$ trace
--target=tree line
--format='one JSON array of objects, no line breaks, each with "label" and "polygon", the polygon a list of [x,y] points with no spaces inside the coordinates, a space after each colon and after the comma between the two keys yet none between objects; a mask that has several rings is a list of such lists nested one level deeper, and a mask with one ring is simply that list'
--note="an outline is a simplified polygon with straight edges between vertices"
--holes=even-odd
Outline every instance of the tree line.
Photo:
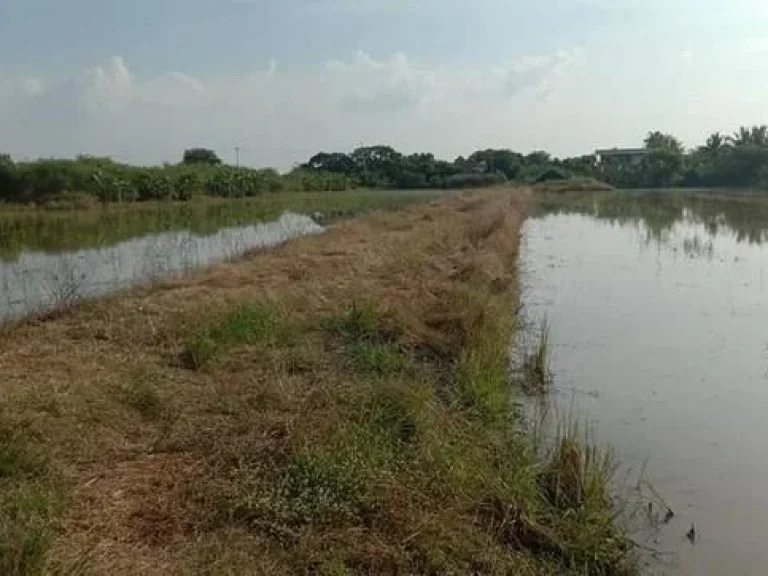
[{"label": "tree line", "polygon": [[592,175],[619,187],[662,187],[669,186],[692,187],[719,187],[768,189],[768,126],[742,127],[732,134],[712,133],[705,143],[691,150],[685,150],[683,144],[674,136],[660,132],[650,132],[644,142],[647,153],[639,163],[619,160],[607,160],[597,165]]},{"label": "tree line", "polygon": [[361,147],[351,153],[318,153],[302,166],[306,170],[318,173],[344,174],[362,186],[401,188],[443,188],[481,186],[507,181],[533,183],[545,180],[578,177],[594,178],[621,188],[663,187],[748,187],[768,189],[768,126],[741,127],[732,135],[712,134],[704,144],[692,150],[685,150],[682,142],[672,135],[657,131],[649,133],[643,143],[642,155],[615,156],[600,158],[595,154],[559,159],[542,150],[524,155],[507,149],[491,149],[478,151],[450,162],[436,159],[432,154],[421,153],[405,155],[388,146]]},{"label": "tree line", "polygon": [[218,197],[245,197],[286,190],[301,191],[326,191],[352,189],[356,184],[345,174],[322,173],[298,169],[282,176],[275,169],[255,169],[225,165],[213,151],[199,148],[185,151],[181,163],[152,167],[142,167],[119,163],[107,157],[78,156],[74,159],[43,159],[26,162],[14,162],[9,155],[0,155],[0,202],[34,203],[60,199],[92,199],[104,202],[128,202],[166,200],[187,201],[202,195]]},{"label": "tree line", "polygon": [[9,155],[0,155],[0,202],[38,202],[75,193],[106,202],[161,200],[187,201],[196,196],[241,197],[281,191],[326,191],[358,188],[462,188],[486,186],[507,182],[526,183],[582,177],[594,178],[621,188],[658,187],[746,187],[768,189],[768,126],[742,127],[730,135],[714,133],[700,146],[687,151],[679,139],[663,132],[649,132],[643,144],[643,154],[634,156],[611,155],[601,158],[594,154],[559,159],[544,151],[523,154],[506,149],[479,150],[451,161],[437,159],[430,153],[403,154],[386,145],[361,147],[350,153],[320,152],[284,176],[272,169],[254,169],[225,165],[213,151],[203,148],[187,149],[179,163],[153,167],[138,167],[116,162],[109,158],[80,156],[72,160],[44,159],[27,162],[14,162]]}]

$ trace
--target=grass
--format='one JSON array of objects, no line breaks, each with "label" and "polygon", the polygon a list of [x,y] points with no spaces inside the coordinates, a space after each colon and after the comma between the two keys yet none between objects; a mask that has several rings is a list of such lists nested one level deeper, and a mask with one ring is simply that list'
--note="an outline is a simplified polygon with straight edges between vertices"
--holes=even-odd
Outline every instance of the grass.
[{"label": "grass", "polygon": [[[258,574],[634,574],[625,538],[613,523],[605,461],[580,438],[569,436],[546,451],[517,425],[508,371],[508,343],[514,329],[515,271],[519,232],[528,196],[498,189],[338,224],[325,235],[305,239],[179,280],[101,302],[89,302],[64,316],[44,322],[20,324],[0,336],[0,388],[18,419],[35,423],[23,440],[44,447],[66,497],[65,506],[43,522],[51,537],[20,573]],[[11,457],[9,469],[25,469]]]},{"label": "grass", "polygon": [[539,327],[537,340],[531,350],[526,351],[522,364],[523,376],[522,383],[522,389],[529,394],[542,394],[547,392],[553,379],[551,368],[550,326],[547,318],[543,318]]},{"label": "grass", "polygon": [[136,237],[170,231],[189,230],[197,234],[212,234],[222,228],[244,226],[275,219],[286,211],[308,214],[321,214],[325,223],[382,209],[391,210],[439,196],[440,192],[406,193],[399,191],[345,191],[347,192],[284,193],[241,199],[200,198],[188,203],[165,202],[101,205],[81,209],[59,210],[13,206],[0,206],[0,259],[14,259],[24,250],[58,253],[96,246],[109,246]]},{"label": "grass", "polygon": [[22,435],[3,427],[0,431],[0,574],[14,576],[36,573],[42,566],[49,547],[54,536],[56,509],[58,505],[58,495],[50,482],[47,461],[29,445]]},{"label": "grass", "polygon": [[209,319],[192,334],[187,343],[182,354],[182,362],[187,366],[193,369],[199,369],[212,362],[226,352],[235,347],[267,340],[272,335],[274,328],[274,322],[271,311],[263,307],[247,304],[238,304],[233,308]]},{"label": "grass", "polygon": [[544,182],[534,185],[533,189],[539,193],[552,193],[559,194],[569,192],[607,192],[615,190],[613,186],[593,178],[571,178],[564,180],[557,180]]}]

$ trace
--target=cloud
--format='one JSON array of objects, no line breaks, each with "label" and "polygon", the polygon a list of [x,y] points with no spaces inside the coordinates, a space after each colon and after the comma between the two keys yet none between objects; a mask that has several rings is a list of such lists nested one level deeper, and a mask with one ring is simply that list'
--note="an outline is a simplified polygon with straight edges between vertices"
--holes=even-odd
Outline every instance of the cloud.
[{"label": "cloud", "polygon": [[533,88],[539,96],[551,94],[556,79],[561,77],[570,68],[584,59],[585,55],[583,51],[579,49],[568,50],[562,50],[546,55],[525,56],[511,61],[507,75],[507,89],[512,95],[528,88]]},{"label": "cloud", "polygon": [[544,96],[553,94],[584,59],[582,50],[567,50],[549,54],[517,56],[495,66],[464,68],[418,62],[401,52],[378,58],[361,51],[347,59],[331,61],[314,70],[298,72],[280,68],[274,60],[264,64],[258,72],[239,76],[198,78],[180,70],[149,76],[131,69],[126,61],[118,56],[64,80],[21,78],[0,82],[0,148],[17,156],[70,156],[81,153],[113,156],[130,162],[155,163],[177,160],[186,146],[210,146],[226,156],[235,145],[243,148],[243,162],[285,168],[321,149],[347,150],[361,142],[386,142],[407,150],[428,150],[447,156],[467,152],[474,144],[487,145],[489,134],[503,134],[506,126],[531,122],[527,114]]},{"label": "cloud", "polygon": [[747,53],[753,55],[768,54],[768,35],[763,37],[752,37],[744,38],[741,43],[742,50]]}]

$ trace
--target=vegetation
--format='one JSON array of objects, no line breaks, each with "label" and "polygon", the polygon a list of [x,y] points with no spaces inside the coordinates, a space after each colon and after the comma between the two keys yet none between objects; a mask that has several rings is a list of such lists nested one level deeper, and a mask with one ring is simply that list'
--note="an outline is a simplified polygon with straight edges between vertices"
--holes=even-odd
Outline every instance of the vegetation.
[{"label": "vegetation", "polygon": [[[84,305],[56,318],[7,326],[0,335],[0,392],[5,400],[4,422],[14,433],[9,451],[0,442],[0,481],[34,488],[62,505],[44,507],[15,497],[14,508],[0,507],[0,524],[23,536],[0,545],[0,566],[6,574],[170,574],[462,574],[581,575],[634,574],[628,542],[615,527],[609,494],[610,460],[571,433],[546,449],[521,432],[515,418],[508,371],[508,341],[514,328],[515,261],[526,196],[492,190],[338,224],[325,235],[300,240],[179,281]],[[39,453],[47,468],[40,473],[26,455]],[[42,478],[55,476],[62,495],[58,498]],[[32,552],[18,561],[25,541]]]},{"label": "vegetation", "polygon": [[595,155],[558,159],[545,152],[535,152],[525,155],[507,150],[479,150],[467,158],[459,157],[453,162],[437,160],[430,154],[404,155],[387,146],[362,147],[350,154],[322,153],[313,156],[303,168],[321,173],[343,174],[365,186],[409,188],[485,185],[508,180],[525,183],[559,180],[583,190],[588,182],[592,182],[590,190],[598,187],[604,182],[617,187],[626,188],[683,186],[688,187],[749,187],[768,188],[768,126],[741,127],[730,138],[718,133],[712,135],[703,146],[687,152],[680,141],[672,135],[651,131],[643,143],[648,153],[638,162],[627,158],[605,158],[600,163]]},{"label": "vegetation", "polygon": [[681,142],[672,136],[656,132],[650,133],[644,144],[650,153],[638,164],[609,160],[589,174],[620,187],[628,188],[680,186],[685,187],[725,187],[742,188],[747,187],[768,188],[768,126],[757,126],[752,128],[742,127],[730,137],[716,132],[708,138],[705,144],[686,152]]},{"label": "vegetation", "polygon": [[7,207],[0,211],[0,260],[15,258],[23,249],[53,253],[64,252],[95,246],[109,246],[131,238],[170,231],[188,230],[196,234],[212,234],[222,228],[244,226],[277,218],[285,211],[321,216],[324,223],[377,210],[392,210],[410,203],[434,198],[438,194],[404,195],[381,191],[361,192],[353,194],[347,192],[289,193],[238,199],[199,199],[186,203],[149,202],[133,205],[109,205],[96,209],[66,210],[40,210],[23,207]]},{"label": "vegetation", "polygon": [[688,152],[674,135],[651,131],[643,144],[648,153],[638,161],[625,158],[606,158],[599,162],[595,154],[561,159],[539,150],[525,155],[505,149],[480,150],[451,162],[437,159],[430,153],[402,154],[389,146],[381,145],[358,148],[349,154],[320,152],[288,174],[281,175],[272,169],[254,169],[226,166],[212,150],[198,148],[186,150],[180,164],[157,167],[133,167],[105,158],[81,156],[74,160],[43,160],[15,163],[8,155],[0,155],[0,202],[45,202],[64,197],[112,202],[167,200],[187,201],[198,195],[225,197],[251,197],[269,192],[346,190],[359,186],[370,188],[435,189],[482,187],[506,182],[533,183],[551,179],[590,178],[624,188],[685,186],[690,187],[749,187],[768,188],[768,126],[742,127],[731,136],[715,133],[701,146]]},{"label": "vegetation", "polygon": [[537,340],[530,350],[525,351],[525,356],[522,363],[522,376],[521,387],[526,393],[535,394],[546,393],[553,379],[551,369],[551,348],[549,339],[550,327],[548,320],[545,317],[540,324],[538,336]]},{"label": "vegetation", "polygon": [[344,175],[297,170],[283,176],[271,169],[258,170],[223,165],[213,152],[201,149],[187,150],[180,164],[157,167],[139,167],[118,163],[108,158],[81,156],[73,160],[42,160],[15,163],[8,155],[0,155],[0,202],[42,203],[66,200],[77,203],[102,202],[187,201],[201,195],[229,198],[250,197],[272,192],[291,191],[323,191],[346,190],[353,187],[352,181]]}]

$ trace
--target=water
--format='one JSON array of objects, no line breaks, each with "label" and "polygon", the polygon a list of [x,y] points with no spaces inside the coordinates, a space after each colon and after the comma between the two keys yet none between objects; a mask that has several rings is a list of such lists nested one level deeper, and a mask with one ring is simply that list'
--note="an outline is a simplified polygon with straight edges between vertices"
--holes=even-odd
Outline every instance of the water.
[{"label": "water", "polygon": [[98,247],[57,254],[23,250],[13,262],[0,262],[0,322],[74,303],[81,299],[101,296],[113,291],[206,266],[214,262],[235,257],[253,249],[271,247],[300,236],[321,233],[324,229],[308,216],[286,213],[276,221],[262,224],[222,229],[211,235],[196,235],[188,231],[172,232],[142,236],[107,247]]},{"label": "water", "polygon": [[[673,554],[661,562],[650,559],[645,572],[705,576],[765,574],[768,563],[768,491],[768,441],[768,248],[763,244],[768,226],[768,205],[763,200],[630,194],[587,197],[571,201],[545,202],[525,227],[521,264],[525,310],[532,320],[548,316],[553,347],[554,401],[563,410],[574,408],[595,424],[598,439],[614,446],[624,472],[636,482],[641,469],[676,515],[668,525],[635,536],[645,546]],[[693,545],[685,536],[695,523],[698,539]]]}]

